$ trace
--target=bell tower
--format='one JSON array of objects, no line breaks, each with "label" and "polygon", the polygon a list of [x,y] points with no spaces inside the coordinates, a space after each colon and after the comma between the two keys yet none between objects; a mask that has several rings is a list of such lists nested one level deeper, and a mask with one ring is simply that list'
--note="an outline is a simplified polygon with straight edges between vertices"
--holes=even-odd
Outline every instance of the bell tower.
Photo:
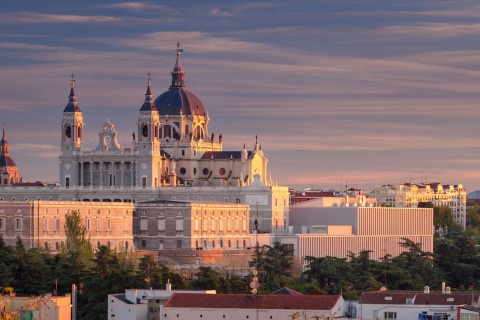
[{"label": "bell tower", "polygon": [[63,112],[61,127],[61,149],[62,153],[60,157],[60,185],[65,186],[72,186],[78,184],[78,180],[76,170],[77,163],[75,159],[80,151],[83,143],[83,127],[84,129],[83,115],[77,103],[74,88],[75,81],[73,73],[71,76],[71,88],[68,102]]},{"label": "bell tower", "polygon": [[137,140],[136,144],[138,152],[137,179],[139,186],[146,187],[154,187],[159,186],[160,182],[161,172],[160,141],[159,132],[160,134],[160,120],[159,113],[154,103],[150,87],[151,81],[151,75],[149,72],[148,75],[147,90],[145,96],[145,100],[139,111],[137,135]]},{"label": "bell tower", "polygon": [[84,125],[83,120],[83,115],[77,103],[76,98],[74,91],[74,76],[72,73],[71,88],[68,103],[63,112],[62,123],[62,154],[73,154],[74,151],[79,151],[82,145],[83,141],[83,129]]}]

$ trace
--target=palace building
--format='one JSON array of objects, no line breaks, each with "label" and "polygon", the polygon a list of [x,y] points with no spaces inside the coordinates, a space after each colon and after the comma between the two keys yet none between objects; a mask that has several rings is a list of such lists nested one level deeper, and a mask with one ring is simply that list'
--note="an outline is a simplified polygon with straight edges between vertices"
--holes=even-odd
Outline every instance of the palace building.
[{"label": "palace building", "polygon": [[[175,66],[171,72],[171,83],[167,90],[154,98],[149,74],[145,97],[139,104],[138,116],[131,124],[136,128],[128,145],[121,145],[117,140],[117,132],[114,124],[107,120],[98,132],[98,143],[95,147],[84,143],[84,128],[86,124],[74,88],[75,81],[72,74],[68,102],[61,115],[61,126],[59,168],[59,179],[56,185],[21,183],[15,162],[11,158],[4,131],[0,146],[0,201],[49,201],[78,202],[80,206],[72,206],[72,209],[82,209],[80,203],[87,208],[89,202],[125,202],[134,204],[134,216],[140,203],[156,201],[205,202],[224,203],[227,208],[229,204],[249,205],[247,228],[239,231],[243,234],[226,240],[224,247],[228,247],[228,241],[236,244],[238,240],[242,249],[247,241],[244,232],[248,234],[257,220],[261,232],[284,233],[288,232],[289,188],[276,185],[269,175],[267,167],[268,160],[256,138],[251,150],[245,145],[234,151],[223,150],[222,133],[217,136],[209,131],[210,119],[206,108],[198,97],[186,88],[185,81],[185,72],[182,66],[180,56],[183,50],[177,45]],[[138,243],[142,243],[142,238],[136,238]],[[196,247],[189,242],[188,247]],[[206,247],[203,242],[198,247]],[[212,247],[212,239],[208,244]],[[160,248],[157,241],[155,247]]]}]

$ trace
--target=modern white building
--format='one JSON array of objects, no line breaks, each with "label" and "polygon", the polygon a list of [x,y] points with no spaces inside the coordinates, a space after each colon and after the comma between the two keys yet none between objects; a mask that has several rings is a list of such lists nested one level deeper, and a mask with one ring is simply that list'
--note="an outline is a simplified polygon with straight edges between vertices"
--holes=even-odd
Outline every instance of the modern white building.
[{"label": "modern white building", "polygon": [[202,294],[213,295],[217,294],[215,290],[172,290],[171,284],[167,283],[165,290],[157,289],[127,289],[124,294],[108,294],[108,319],[113,320],[160,320],[164,319],[163,314],[163,306],[174,293]]},{"label": "modern white building", "polygon": [[357,308],[357,317],[364,320],[387,319],[414,319],[437,320],[458,320],[459,307],[467,305],[479,306],[480,293],[450,291],[450,288],[446,287],[441,291],[430,291],[429,287],[425,287],[424,291],[405,291],[387,290],[371,292],[363,292]]},{"label": "modern white building", "polygon": [[251,235],[252,242],[258,240],[260,244],[271,244],[278,241],[293,250],[296,258],[301,262],[307,256],[321,257],[326,256],[332,256],[344,259],[350,251],[358,255],[363,249],[372,251],[371,258],[376,260],[387,254],[395,256],[406,250],[399,245],[403,238],[407,238],[421,245],[423,251],[433,252],[433,237],[434,233],[433,218],[433,209],[415,208],[399,208],[348,206],[337,206],[332,202],[325,202],[325,199],[319,199],[292,205],[290,209],[290,235]]},{"label": "modern white building", "polygon": [[397,185],[385,185],[375,188],[371,193],[371,197],[378,199],[378,204],[390,207],[400,207],[413,208],[417,207],[420,202],[430,202],[436,207],[446,206],[451,209],[454,220],[465,228],[467,216],[467,193],[465,188],[461,184],[455,185],[443,185],[439,183],[419,184],[406,183]]},{"label": "modern white building", "polygon": [[163,320],[188,319],[251,319],[255,320],[306,319],[327,319],[340,318],[345,315],[345,305],[344,300],[341,295],[289,295],[277,294],[263,295],[241,294],[220,294],[212,295],[204,294],[198,295],[179,293],[175,293],[167,302],[163,308]]}]

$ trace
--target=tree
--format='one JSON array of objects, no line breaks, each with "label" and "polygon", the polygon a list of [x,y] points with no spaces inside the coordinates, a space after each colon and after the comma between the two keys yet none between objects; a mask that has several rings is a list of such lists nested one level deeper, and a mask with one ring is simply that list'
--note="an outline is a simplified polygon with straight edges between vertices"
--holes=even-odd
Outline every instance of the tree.
[{"label": "tree", "polygon": [[219,273],[210,267],[199,267],[198,271],[195,276],[195,277],[191,282],[191,284],[194,289],[211,290],[216,290],[217,293],[230,293],[231,291],[229,284]]},{"label": "tree", "polygon": [[77,211],[73,210],[65,215],[65,226],[66,242],[65,247],[66,251],[71,252],[78,252],[82,264],[89,268],[93,267],[92,261],[93,257],[93,249],[90,243],[90,239],[86,227],[82,223],[81,214]]},{"label": "tree", "polygon": [[440,207],[434,207],[434,221],[435,231],[437,235],[442,235],[447,234],[455,223],[452,214],[450,207],[442,206]]}]

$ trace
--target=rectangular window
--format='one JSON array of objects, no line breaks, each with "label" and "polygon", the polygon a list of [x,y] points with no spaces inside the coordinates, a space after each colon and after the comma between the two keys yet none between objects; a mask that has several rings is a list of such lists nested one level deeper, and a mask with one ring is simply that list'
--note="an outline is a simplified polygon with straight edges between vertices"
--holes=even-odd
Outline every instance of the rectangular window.
[{"label": "rectangular window", "polygon": [[176,222],[176,231],[183,231],[183,218],[179,219],[177,219]]},{"label": "rectangular window", "polygon": [[142,248],[145,248],[146,246],[146,240],[142,240],[141,243]]},{"label": "rectangular window", "polygon": [[212,231],[215,231],[216,227],[216,220],[214,219],[212,219],[211,228]]},{"label": "rectangular window", "polygon": [[21,231],[22,229],[22,222],[21,218],[16,218],[15,221],[15,230],[17,231]]},{"label": "rectangular window", "polygon": [[124,231],[128,231],[129,230],[129,226],[128,219],[125,219],[124,222]]},{"label": "rectangular window", "polygon": [[219,222],[219,231],[223,232],[224,226],[224,221],[222,218]]},{"label": "rectangular window", "polygon": [[239,229],[239,222],[241,222],[237,219],[236,221],[235,219],[235,230],[238,231]]},{"label": "rectangular window", "polygon": [[247,220],[245,219],[243,219],[242,224],[242,230],[245,231],[247,230]]},{"label": "rectangular window", "polygon": [[148,219],[144,218],[142,220],[141,218],[140,225],[140,230],[142,231],[146,231],[148,228]]},{"label": "rectangular window", "polygon": [[207,220],[204,220],[203,223],[203,231],[206,232],[208,228],[207,224]]},{"label": "rectangular window", "polygon": [[66,187],[69,187],[70,182],[70,178],[68,177],[66,177],[65,184]]},{"label": "rectangular window", "polygon": [[199,223],[198,219],[195,219],[194,226],[194,231],[198,231],[199,227]]},{"label": "rectangular window", "polygon": [[44,218],[44,231],[48,231],[48,219]]},{"label": "rectangular window", "polygon": [[0,218],[0,230],[2,230],[3,232],[4,228],[4,218]]},{"label": "rectangular window", "polygon": [[160,218],[159,220],[158,218],[158,231],[165,231],[165,220],[164,218]]},{"label": "rectangular window", "polygon": [[395,312],[384,312],[384,319],[396,319],[397,317],[397,313]]},{"label": "rectangular window", "polygon": [[48,242],[45,242],[44,245],[45,246],[45,250],[49,250],[49,247]]},{"label": "rectangular window", "polygon": [[86,227],[87,231],[90,231],[90,219],[87,219],[86,223]]},{"label": "rectangular window", "polygon": [[220,247],[223,248],[223,240],[219,240],[220,242]]},{"label": "rectangular window", "polygon": [[107,231],[110,231],[111,229],[111,221],[109,218],[107,221]]},{"label": "rectangular window", "polygon": [[147,177],[142,177],[142,187],[146,187],[147,185]]},{"label": "rectangular window", "polygon": [[101,221],[102,220],[98,219],[96,221],[96,229],[97,231],[101,231]]},{"label": "rectangular window", "polygon": [[228,219],[227,224],[227,231],[231,231],[232,226],[231,219]]},{"label": "rectangular window", "polygon": [[182,248],[182,240],[177,240],[177,248]]},{"label": "rectangular window", "polygon": [[55,219],[55,230],[58,231],[60,230],[60,219]]}]

